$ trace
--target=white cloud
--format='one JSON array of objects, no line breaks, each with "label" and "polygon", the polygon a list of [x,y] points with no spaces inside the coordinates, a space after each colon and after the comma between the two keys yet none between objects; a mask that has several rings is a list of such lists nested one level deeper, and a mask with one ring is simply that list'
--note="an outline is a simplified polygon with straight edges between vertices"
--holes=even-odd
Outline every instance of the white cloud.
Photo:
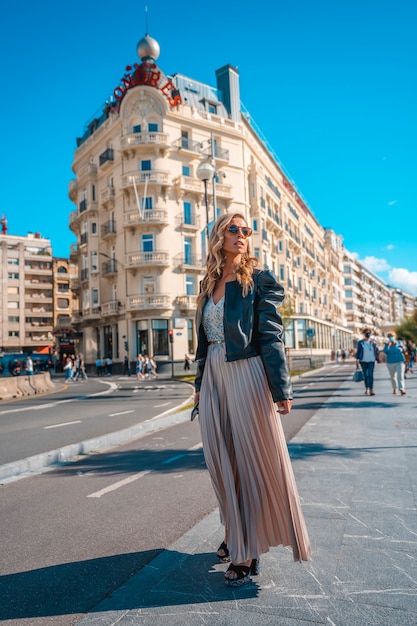
[{"label": "white cloud", "polygon": [[392,268],[389,273],[389,281],[392,286],[398,287],[402,289],[409,294],[417,296],[417,272],[412,272],[406,269],[402,268]]},{"label": "white cloud", "polygon": [[366,268],[375,273],[388,271],[391,270],[391,267],[385,259],[378,258],[373,256],[366,256],[361,262]]},{"label": "white cloud", "polygon": [[396,247],[392,244],[388,244],[386,247],[387,250],[390,251],[394,249]]}]

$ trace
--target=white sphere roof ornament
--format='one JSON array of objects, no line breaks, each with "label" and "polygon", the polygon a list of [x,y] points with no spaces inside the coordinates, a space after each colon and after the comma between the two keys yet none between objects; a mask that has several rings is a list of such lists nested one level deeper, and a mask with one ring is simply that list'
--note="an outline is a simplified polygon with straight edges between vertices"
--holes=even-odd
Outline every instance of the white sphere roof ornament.
[{"label": "white sphere roof ornament", "polygon": [[138,42],[136,50],[138,56],[141,61],[156,61],[160,54],[160,47],[158,42],[147,34]]}]

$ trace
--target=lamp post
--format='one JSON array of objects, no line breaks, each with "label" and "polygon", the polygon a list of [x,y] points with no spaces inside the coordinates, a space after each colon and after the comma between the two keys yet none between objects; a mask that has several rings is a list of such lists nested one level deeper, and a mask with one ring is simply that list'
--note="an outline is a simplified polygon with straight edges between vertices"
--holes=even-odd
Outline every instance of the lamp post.
[{"label": "lamp post", "polygon": [[196,173],[197,177],[203,182],[204,186],[204,193],[206,212],[206,229],[207,243],[208,245],[209,233],[209,212],[208,189],[208,181],[213,180],[216,173],[215,167],[213,166],[212,159],[208,158],[200,163],[197,168]]}]

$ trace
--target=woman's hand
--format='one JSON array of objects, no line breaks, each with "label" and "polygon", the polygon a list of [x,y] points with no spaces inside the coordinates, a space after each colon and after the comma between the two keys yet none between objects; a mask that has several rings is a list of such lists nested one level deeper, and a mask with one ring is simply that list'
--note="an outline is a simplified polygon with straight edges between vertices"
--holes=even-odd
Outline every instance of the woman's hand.
[{"label": "woman's hand", "polygon": [[196,406],[199,402],[200,392],[195,392],[194,399],[194,406]]},{"label": "woman's hand", "polygon": [[284,415],[290,413],[292,408],[293,401],[291,400],[283,400],[276,403],[277,409],[278,412],[282,415]]}]

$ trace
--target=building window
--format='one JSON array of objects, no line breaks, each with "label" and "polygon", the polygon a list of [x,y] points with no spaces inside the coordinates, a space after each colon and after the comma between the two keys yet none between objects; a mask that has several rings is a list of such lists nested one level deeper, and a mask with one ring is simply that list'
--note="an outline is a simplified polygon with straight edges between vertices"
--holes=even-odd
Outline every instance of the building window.
[{"label": "building window", "polygon": [[[153,208],[153,198],[151,197],[147,197],[141,200],[144,206],[144,210],[152,210]],[[143,201],[144,199],[144,203]]]},{"label": "building window", "polygon": [[97,288],[92,288],[91,293],[91,298],[92,306],[97,306],[99,302],[99,292]]},{"label": "building window", "polygon": [[141,131],[141,126],[139,123],[138,125],[134,125],[132,129],[132,132],[135,133],[140,133]]},{"label": "building window", "polygon": [[283,265],[280,265],[279,272],[280,280],[283,281],[285,280],[285,269]]},{"label": "building window", "polygon": [[189,145],[189,135],[188,131],[182,130],[181,133],[181,147],[185,149],[188,149]]},{"label": "building window", "polygon": [[11,309],[18,309],[19,307],[19,303],[16,301],[9,301],[8,304],[8,308]]},{"label": "building window", "polygon": [[19,331],[11,330],[8,331],[8,336],[11,337],[19,337]]},{"label": "building window", "polygon": [[155,292],[155,278],[152,276],[144,276],[142,280],[142,285],[143,293],[146,294],[154,294]]},{"label": "building window", "polygon": [[8,273],[8,279],[13,280],[19,279],[19,273]]},{"label": "building window", "polygon": [[186,276],[185,283],[186,281],[186,295],[196,295],[196,286],[195,277],[191,276]]},{"label": "building window", "polygon": [[217,106],[211,103],[208,103],[208,112],[212,114],[216,114],[217,112]]},{"label": "building window", "polygon": [[98,254],[96,251],[92,251],[90,254],[91,272],[93,273],[98,272]]},{"label": "building window", "polygon": [[11,323],[19,323],[19,316],[8,316],[8,322]]},{"label": "building window", "polygon": [[253,222],[253,231],[256,232],[258,231],[258,220],[254,219]]},{"label": "building window", "polygon": [[183,165],[182,168],[182,175],[187,177],[191,176],[190,170],[190,166]]},{"label": "building window", "polygon": [[192,206],[190,202],[183,202],[183,214],[184,224],[192,224]]},{"label": "building window", "polygon": [[184,260],[185,264],[190,265],[192,264],[192,241],[190,237],[185,237],[184,240]]},{"label": "building window", "polygon": [[167,355],[169,354],[168,337],[168,320],[158,319],[152,319],[152,332],[153,354],[156,356]]},{"label": "building window", "polygon": [[157,123],[149,123],[148,126],[148,131],[151,132],[157,132],[159,131],[159,127]]},{"label": "building window", "polygon": [[152,163],[151,160],[142,160],[141,163],[141,171],[151,171],[152,167]]},{"label": "building window", "polygon": [[154,235],[152,234],[143,234],[141,238],[141,250],[144,252],[152,252],[154,249]]},{"label": "building window", "polygon": [[68,309],[69,307],[69,299],[63,298],[58,298],[57,301],[57,307],[61,309]]},{"label": "building window", "polygon": [[97,224],[96,222],[92,222],[91,225],[91,234],[95,235],[96,233],[97,235]]},{"label": "building window", "polygon": [[60,273],[68,273],[67,268],[64,266],[59,266],[57,272]]}]

